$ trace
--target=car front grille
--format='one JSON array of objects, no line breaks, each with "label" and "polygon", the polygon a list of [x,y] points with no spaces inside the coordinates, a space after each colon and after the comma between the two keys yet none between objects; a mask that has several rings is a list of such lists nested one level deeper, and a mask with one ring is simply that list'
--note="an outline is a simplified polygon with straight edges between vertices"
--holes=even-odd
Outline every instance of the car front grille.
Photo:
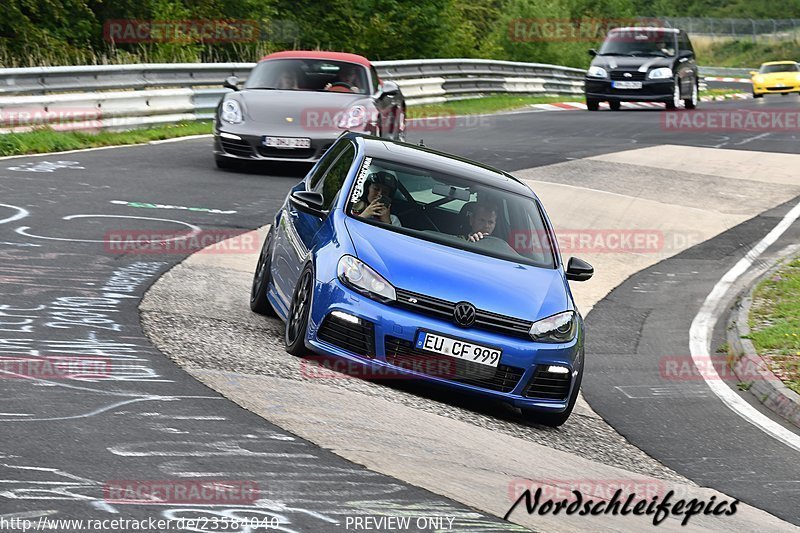
[{"label": "car front grille", "polygon": [[248,142],[244,140],[237,140],[221,137],[219,138],[222,149],[229,154],[241,157],[253,157],[254,151]]},{"label": "car front grille", "polygon": [[534,374],[526,388],[523,394],[525,397],[558,400],[564,400],[569,393],[570,383],[571,382],[570,373],[553,373],[547,371],[547,366],[543,365],[536,367]]},{"label": "car front grille", "polygon": [[374,327],[372,323],[361,319],[358,324],[353,323],[330,314],[324,318],[317,334],[319,339],[337,346],[350,352],[363,357],[374,358],[375,351],[374,346]]},{"label": "car front grille", "polygon": [[307,159],[313,157],[316,151],[313,147],[309,148],[299,148],[285,149],[261,146],[258,149],[260,155],[264,157],[292,159]]},{"label": "car front grille", "polygon": [[[417,293],[397,288],[396,293],[396,304],[401,307],[412,311],[436,317],[453,323],[453,314],[456,303]],[[530,339],[529,332],[532,326],[532,322],[486,311],[478,309],[476,313],[476,320],[472,327],[514,336]]]},{"label": "car front grille", "polygon": [[[429,375],[501,392],[509,392],[515,388],[524,373],[523,369],[500,364],[496,368],[460,359],[434,354],[415,348],[410,341],[391,336],[385,336],[386,361],[398,367],[415,370]],[[419,364],[427,359],[431,359],[437,362],[446,362],[446,365],[437,364],[429,365]]]},{"label": "car front grille", "polygon": [[[646,78],[646,73],[642,72],[635,71],[613,70],[610,74],[611,80],[628,81],[644,81]],[[631,76],[626,76],[625,74],[629,74]]]}]

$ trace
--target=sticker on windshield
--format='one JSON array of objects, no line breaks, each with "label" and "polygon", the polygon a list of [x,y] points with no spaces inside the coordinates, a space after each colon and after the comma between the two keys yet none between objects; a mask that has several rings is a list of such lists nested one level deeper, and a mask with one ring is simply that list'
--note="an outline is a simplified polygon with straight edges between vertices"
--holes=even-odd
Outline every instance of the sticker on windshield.
[{"label": "sticker on windshield", "polygon": [[368,171],[371,164],[372,158],[370,157],[365,157],[360,171],[357,177],[355,185],[351,199],[351,203],[357,203],[360,199],[363,194],[364,190],[364,186]]}]

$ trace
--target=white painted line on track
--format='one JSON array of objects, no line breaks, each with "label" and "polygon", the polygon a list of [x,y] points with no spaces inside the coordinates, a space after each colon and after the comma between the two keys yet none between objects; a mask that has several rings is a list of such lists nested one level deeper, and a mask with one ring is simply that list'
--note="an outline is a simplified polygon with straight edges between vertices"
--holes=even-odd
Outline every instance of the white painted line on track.
[{"label": "white painted line on track", "polygon": [[800,451],[800,437],[763,414],[748,403],[725,384],[713,366],[707,364],[710,357],[710,336],[717,322],[717,316],[721,311],[722,303],[735,282],[752,266],[756,259],[786,231],[800,216],[800,202],[798,202],[774,228],[760,241],[721,278],[707,297],[693,321],[690,330],[690,352],[696,366],[708,369],[708,372],[702,373],[704,381],[720,400],[737,414],[769,435],[797,451]]},{"label": "white painted line on track", "polygon": [[193,140],[201,138],[212,137],[212,134],[197,135],[180,137],[158,141],[151,141],[143,143],[127,144],[79,149],[59,152],[50,152],[30,154],[24,154],[0,157],[0,161],[4,160],[35,157],[44,157],[58,155],[96,151],[143,146],[163,143],[164,141],[177,142],[189,140]]}]

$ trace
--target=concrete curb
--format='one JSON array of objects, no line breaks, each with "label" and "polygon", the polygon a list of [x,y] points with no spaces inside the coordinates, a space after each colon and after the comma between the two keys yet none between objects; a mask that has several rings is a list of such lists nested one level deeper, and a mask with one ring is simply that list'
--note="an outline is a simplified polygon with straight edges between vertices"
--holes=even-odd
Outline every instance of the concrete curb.
[{"label": "concrete curb", "polygon": [[774,274],[784,262],[780,261],[754,282],[745,295],[741,297],[732,311],[728,322],[727,333],[730,354],[737,359],[732,367],[735,375],[743,382],[752,384],[748,390],[756,399],[773,412],[794,425],[800,428],[800,395],[787,387],[780,378],[773,373],[764,359],[757,352],[751,340],[745,337],[750,334],[749,321],[749,314],[755,289],[762,280]]}]

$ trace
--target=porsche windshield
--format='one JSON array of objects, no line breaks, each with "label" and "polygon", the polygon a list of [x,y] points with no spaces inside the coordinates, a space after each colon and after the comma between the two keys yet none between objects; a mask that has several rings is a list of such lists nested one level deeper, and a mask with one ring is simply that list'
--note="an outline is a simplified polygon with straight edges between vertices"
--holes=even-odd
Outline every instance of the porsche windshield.
[{"label": "porsche windshield", "polygon": [[346,214],[368,223],[380,225],[390,231],[395,231],[437,243],[519,263],[554,269],[554,255],[549,234],[537,201],[532,198],[458,177],[408,165],[366,157],[363,162],[348,198]]},{"label": "porsche windshield", "polygon": [[245,89],[263,89],[305,91],[320,91],[363,94],[367,94],[368,82],[367,71],[364,66],[353,63],[320,59],[274,59],[259,63],[253,70],[245,85]]},{"label": "porsche windshield", "polygon": [[646,56],[657,56],[670,57],[675,55],[676,47],[676,34],[659,30],[637,30],[632,28],[628,29],[611,30],[599,51],[599,55]]}]

